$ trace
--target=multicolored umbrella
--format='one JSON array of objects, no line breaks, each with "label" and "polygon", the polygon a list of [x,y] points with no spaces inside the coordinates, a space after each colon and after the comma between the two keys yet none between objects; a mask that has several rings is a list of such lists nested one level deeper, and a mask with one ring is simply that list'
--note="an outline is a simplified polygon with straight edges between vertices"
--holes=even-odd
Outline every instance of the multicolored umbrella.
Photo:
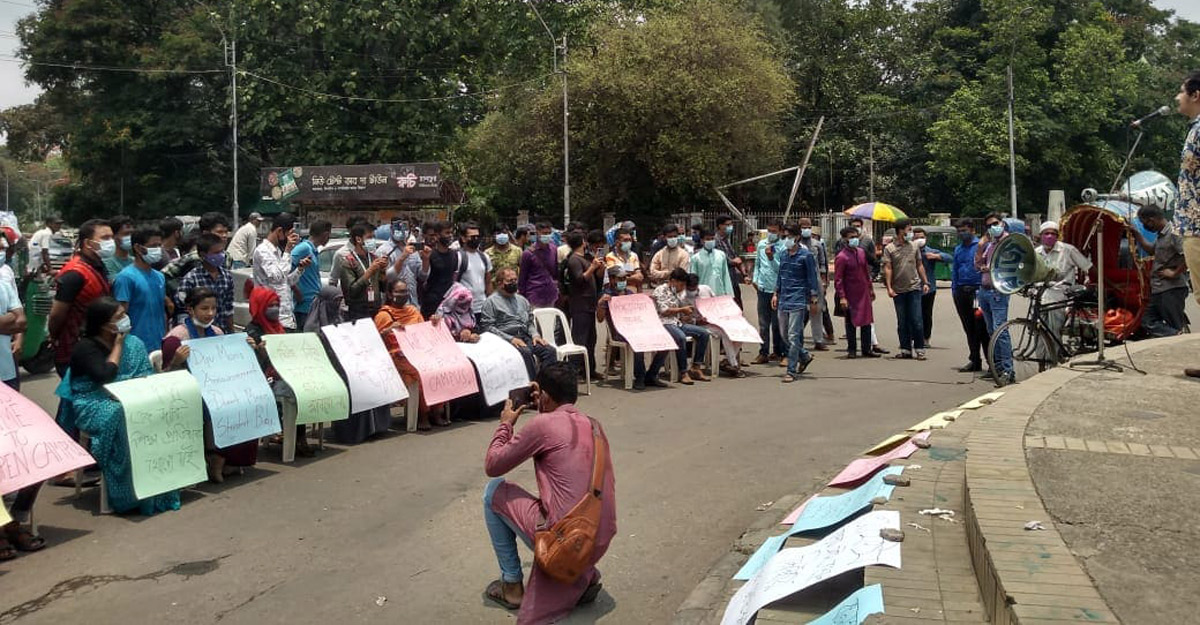
[{"label": "multicolored umbrella", "polygon": [[849,216],[886,222],[894,222],[901,219],[906,219],[907,215],[898,208],[891,205],[880,202],[869,202],[846,209],[843,213]]}]

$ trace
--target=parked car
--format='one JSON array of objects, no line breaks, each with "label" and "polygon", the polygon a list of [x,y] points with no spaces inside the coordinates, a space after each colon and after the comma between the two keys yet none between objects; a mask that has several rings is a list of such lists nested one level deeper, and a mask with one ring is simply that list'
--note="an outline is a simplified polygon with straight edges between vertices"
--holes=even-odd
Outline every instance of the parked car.
[{"label": "parked car", "polygon": [[[252,268],[246,267],[231,270],[234,280],[234,323],[235,329],[242,329],[250,322],[251,318],[245,288],[246,282],[253,279]],[[322,285],[330,283],[332,266],[334,254],[347,243],[349,239],[332,239],[318,251],[318,262]]]}]

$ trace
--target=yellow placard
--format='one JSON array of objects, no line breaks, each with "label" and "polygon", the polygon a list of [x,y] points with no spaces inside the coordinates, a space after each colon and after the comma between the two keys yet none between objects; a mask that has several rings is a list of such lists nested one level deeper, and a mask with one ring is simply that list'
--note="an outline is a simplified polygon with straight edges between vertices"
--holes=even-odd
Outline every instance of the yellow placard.
[{"label": "yellow placard", "polygon": [[906,434],[896,434],[881,441],[877,444],[864,452],[863,455],[877,455],[890,450],[905,441],[910,437]]},{"label": "yellow placard", "polygon": [[960,409],[971,409],[969,410],[977,409],[995,402],[1005,393],[998,391],[996,392],[988,393],[967,402],[957,407]]}]

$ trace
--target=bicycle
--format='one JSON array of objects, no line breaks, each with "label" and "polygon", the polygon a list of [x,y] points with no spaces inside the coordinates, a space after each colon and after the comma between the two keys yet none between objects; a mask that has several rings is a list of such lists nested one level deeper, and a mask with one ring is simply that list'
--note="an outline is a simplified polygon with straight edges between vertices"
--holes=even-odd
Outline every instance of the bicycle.
[{"label": "bicycle", "polygon": [[[1043,282],[1029,285],[1018,291],[1031,301],[1026,316],[1012,319],[1002,324],[989,340],[987,352],[988,364],[997,388],[1018,382],[1066,362],[1074,356],[1098,349],[1098,339],[1094,321],[1087,316],[1088,307],[1078,305],[1093,294],[1088,287],[1071,285],[1063,301],[1045,303],[1041,300],[1046,291],[1054,287],[1054,283]],[[1010,339],[1011,353],[1011,370],[1004,372],[996,367],[1001,339],[1006,336]],[[1061,334],[1055,331],[1050,314],[1061,310],[1065,311]]]}]

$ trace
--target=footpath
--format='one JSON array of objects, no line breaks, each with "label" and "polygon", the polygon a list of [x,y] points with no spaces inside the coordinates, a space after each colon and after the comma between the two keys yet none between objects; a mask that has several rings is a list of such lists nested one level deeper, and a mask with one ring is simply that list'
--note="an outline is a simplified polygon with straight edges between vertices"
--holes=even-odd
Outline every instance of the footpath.
[{"label": "footpath", "polygon": [[[1200,336],[1178,336],[1108,350],[1107,356],[1125,368],[1121,372],[1085,366],[1057,368],[977,401],[983,406],[915,420],[914,426],[847,462],[875,458],[923,431],[929,439],[910,456],[889,460],[908,481],[860,512],[898,511],[903,534],[901,567],[868,566],[837,575],[758,610],[757,623],[969,623],[1060,625],[1066,622],[1169,624],[1192,622],[1200,611],[1200,590],[1191,566],[1200,556],[1200,528],[1193,521],[1200,508],[1200,432],[1192,425],[1200,404],[1200,383],[1182,376],[1183,368],[1200,364]],[[729,602],[745,582],[731,579],[764,542],[789,530],[779,522],[812,495],[837,496],[848,489],[827,487],[818,493],[797,493],[778,499],[714,566],[674,615],[678,625],[720,623]],[[848,607],[844,601],[860,590],[878,584],[882,592],[882,612],[864,600]],[[835,527],[788,537],[784,549],[814,544],[833,531]]]}]

